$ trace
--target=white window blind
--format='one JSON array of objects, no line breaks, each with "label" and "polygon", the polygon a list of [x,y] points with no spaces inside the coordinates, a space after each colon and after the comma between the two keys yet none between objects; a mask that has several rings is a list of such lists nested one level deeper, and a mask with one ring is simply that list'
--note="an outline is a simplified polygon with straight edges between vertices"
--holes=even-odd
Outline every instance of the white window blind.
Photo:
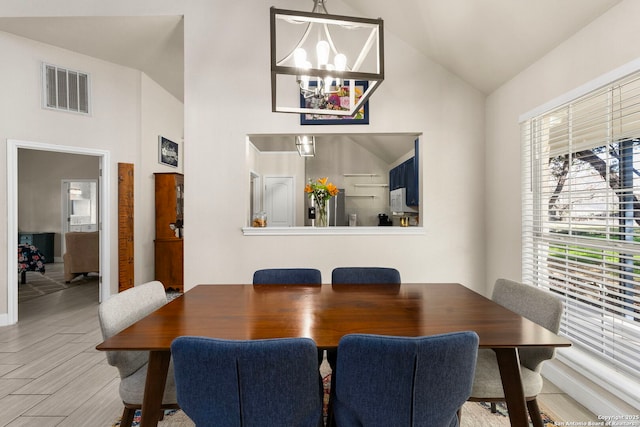
[{"label": "white window blind", "polygon": [[561,325],[561,333],[571,339],[574,345],[596,356],[618,371],[640,384],[640,72],[625,77],[554,109],[522,122],[523,176],[523,280],[553,292],[564,301],[565,309]]},{"label": "white window blind", "polygon": [[89,113],[89,78],[88,74],[76,71],[70,70],[47,64],[43,64],[43,80],[44,106],[48,108],[87,114]]}]

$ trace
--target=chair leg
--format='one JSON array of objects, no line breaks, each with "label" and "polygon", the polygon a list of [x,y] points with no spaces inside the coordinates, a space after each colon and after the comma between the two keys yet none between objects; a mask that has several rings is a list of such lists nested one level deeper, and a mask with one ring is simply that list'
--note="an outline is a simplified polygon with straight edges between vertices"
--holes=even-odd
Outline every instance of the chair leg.
[{"label": "chair leg", "polygon": [[536,399],[534,399],[527,401],[527,406],[530,418],[534,427],[544,427],[539,406]]},{"label": "chair leg", "polygon": [[332,371],[331,373],[330,390],[330,395],[329,399],[328,408],[327,427],[336,427],[335,419],[333,413],[333,409],[335,398],[335,393],[337,373],[337,349],[328,349],[327,352],[327,359]]},{"label": "chair leg", "polygon": [[497,409],[496,404],[495,402],[490,402],[491,413],[497,413]]},{"label": "chair leg", "polygon": [[131,427],[132,425],[135,413],[135,409],[125,406],[124,409],[120,425],[122,427]]}]

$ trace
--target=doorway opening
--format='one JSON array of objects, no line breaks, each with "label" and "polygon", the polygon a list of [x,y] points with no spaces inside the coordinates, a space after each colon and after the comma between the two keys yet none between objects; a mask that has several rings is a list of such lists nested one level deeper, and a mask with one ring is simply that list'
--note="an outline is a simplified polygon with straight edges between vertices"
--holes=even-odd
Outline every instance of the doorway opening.
[{"label": "doorway opening", "polygon": [[[66,253],[66,243],[64,235],[68,232],[89,232],[98,231],[98,217],[99,213],[98,206],[98,180],[90,179],[62,179],[61,204],[62,219],[61,232],[61,254]],[[99,209],[105,209],[101,205]]]},{"label": "doorway opening", "polygon": [[16,249],[18,245],[18,150],[22,149],[94,156],[99,159],[100,175],[98,181],[99,212],[97,228],[100,232],[100,256],[99,301],[106,300],[110,294],[110,273],[111,269],[110,252],[109,207],[110,191],[109,187],[110,177],[110,152],[103,150],[48,144],[37,142],[14,140],[7,140],[7,267],[7,317],[1,324],[15,324],[18,320],[18,275],[16,266]]}]

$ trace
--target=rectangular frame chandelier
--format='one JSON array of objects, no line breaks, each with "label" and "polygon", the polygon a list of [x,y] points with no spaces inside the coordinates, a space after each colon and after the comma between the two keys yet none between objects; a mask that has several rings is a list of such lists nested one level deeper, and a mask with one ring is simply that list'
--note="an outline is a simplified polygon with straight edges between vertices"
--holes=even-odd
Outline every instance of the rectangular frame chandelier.
[{"label": "rectangular frame chandelier", "polygon": [[[285,10],[271,7],[270,21],[272,112],[342,116],[353,116],[364,104],[384,79],[384,55],[383,20],[327,14],[323,0],[314,0],[314,8],[312,12]],[[365,91],[356,88],[356,82],[368,81]]]},{"label": "rectangular frame chandelier", "polygon": [[295,145],[300,157],[315,157],[315,136],[302,135],[298,135],[295,139]]}]

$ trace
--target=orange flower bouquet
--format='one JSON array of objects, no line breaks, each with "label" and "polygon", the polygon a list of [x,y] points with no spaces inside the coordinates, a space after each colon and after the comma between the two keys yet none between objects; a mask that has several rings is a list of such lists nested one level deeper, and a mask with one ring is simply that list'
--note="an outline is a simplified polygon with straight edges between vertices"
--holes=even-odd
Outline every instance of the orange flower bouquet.
[{"label": "orange flower bouquet", "polygon": [[311,180],[307,183],[304,190],[315,206],[316,212],[316,221],[318,226],[328,226],[328,216],[327,201],[338,194],[339,190],[335,185],[329,182],[327,177],[317,179],[315,182]]}]

